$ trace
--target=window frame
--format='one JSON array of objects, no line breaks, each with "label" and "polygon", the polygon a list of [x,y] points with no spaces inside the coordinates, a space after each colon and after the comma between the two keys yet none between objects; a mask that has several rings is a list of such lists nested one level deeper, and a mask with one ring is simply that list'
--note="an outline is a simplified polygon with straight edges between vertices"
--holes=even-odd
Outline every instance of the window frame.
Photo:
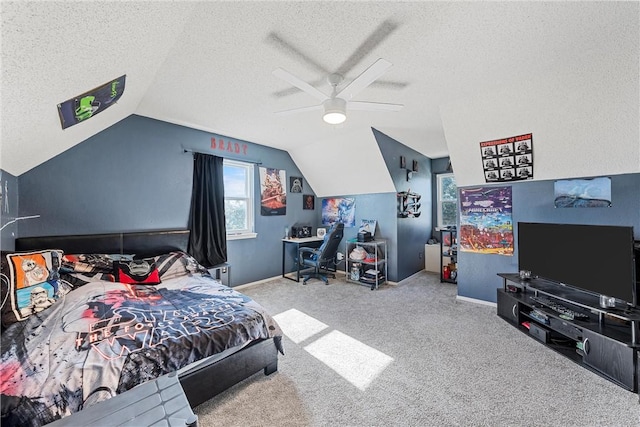
[{"label": "window frame", "polygon": [[[448,172],[444,173],[437,174],[436,197],[436,203],[437,207],[436,209],[437,225],[438,229],[442,229],[446,228],[450,226],[456,226],[459,219],[459,212],[458,195],[457,182],[456,185],[456,195],[455,199],[442,199],[442,190],[443,186],[442,181],[447,178],[451,178],[455,179],[454,173]],[[443,212],[442,210],[443,202],[455,202],[456,210],[456,223],[452,224],[443,224]]]},{"label": "window frame", "polygon": [[244,169],[246,178],[245,189],[247,193],[247,197],[236,197],[228,196],[225,190],[225,217],[226,215],[226,204],[227,200],[238,200],[245,201],[247,206],[247,228],[242,230],[227,230],[226,234],[227,240],[232,240],[252,238],[258,237],[255,231],[255,182],[255,164],[238,160],[229,159],[225,158],[223,161],[223,166],[230,166]]}]

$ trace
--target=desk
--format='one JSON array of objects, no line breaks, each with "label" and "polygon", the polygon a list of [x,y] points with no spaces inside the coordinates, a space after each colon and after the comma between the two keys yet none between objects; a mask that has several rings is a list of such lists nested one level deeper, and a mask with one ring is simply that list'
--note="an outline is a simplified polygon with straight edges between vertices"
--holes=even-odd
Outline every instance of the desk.
[{"label": "desk", "polygon": [[297,261],[298,252],[300,247],[308,247],[317,248],[323,243],[324,239],[317,237],[309,237],[307,238],[296,238],[282,239],[282,277],[299,282],[300,276],[300,270],[299,263],[297,263],[295,274],[295,278],[290,276],[293,271],[286,269],[286,256],[287,248],[295,250],[294,255]]}]

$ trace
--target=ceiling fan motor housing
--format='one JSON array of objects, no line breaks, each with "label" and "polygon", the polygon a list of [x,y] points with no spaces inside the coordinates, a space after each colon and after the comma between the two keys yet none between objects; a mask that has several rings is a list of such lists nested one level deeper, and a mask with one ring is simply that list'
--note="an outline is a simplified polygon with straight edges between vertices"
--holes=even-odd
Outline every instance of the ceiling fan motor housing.
[{"label": "ceiling fan motor housing", "polygon": [[330,98],[323,102],[324,111],[323,120],[328,123],[333,124],[338,124],[344,122],[346,119],[346,101],[341,98]]}]

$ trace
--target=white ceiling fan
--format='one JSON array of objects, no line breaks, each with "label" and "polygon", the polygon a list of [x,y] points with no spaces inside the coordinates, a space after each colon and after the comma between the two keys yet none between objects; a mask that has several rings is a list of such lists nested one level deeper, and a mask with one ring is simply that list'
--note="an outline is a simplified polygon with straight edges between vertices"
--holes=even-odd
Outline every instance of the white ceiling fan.
[{"label": "white ceiling fan", "polygon": [[343,77],[339,74],[331,74],[326,78],[333,89],[331,95],[327,95],[316,88],[285,70],[281,68],[274,70],[273,74],[303,91],[320,100],[321,104],[276,112],[279,116],[317,110],[324,110],[323,120],[330,124],[339,124],[345,121],[347,110],[388,111],[400,111],[404,105],[398,104],[358,101],[352,101],[352,98],[382,75],[392,66],[391,62],[380,58],[345,87],[339,90],[338,86],[342,83]]}]

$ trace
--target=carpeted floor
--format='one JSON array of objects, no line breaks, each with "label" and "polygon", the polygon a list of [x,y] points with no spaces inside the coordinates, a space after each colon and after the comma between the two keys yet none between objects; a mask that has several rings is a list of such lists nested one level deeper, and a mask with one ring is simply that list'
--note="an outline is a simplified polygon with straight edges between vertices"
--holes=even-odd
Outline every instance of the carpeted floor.
[{"label": "carpeted floor", "polygon": [[456,285],[440,283],[438,274],[422,272],[394,286],[386,285],[375,291],[363,286],[345,283],[340,277],[327,286],[313,279],[306,286],[287,280],[276,280],[240,290],[263,305],[279,319],[288,336],[284,338],[285,356],[280,356],[278,372],[268,377],[259,373],[195,409],[201,427],[218,426],[634,426],[640,425],[640,407],[638,395],[627,391],[563,357],[517,330],[496,315],[496,307],[456,300]]}]

